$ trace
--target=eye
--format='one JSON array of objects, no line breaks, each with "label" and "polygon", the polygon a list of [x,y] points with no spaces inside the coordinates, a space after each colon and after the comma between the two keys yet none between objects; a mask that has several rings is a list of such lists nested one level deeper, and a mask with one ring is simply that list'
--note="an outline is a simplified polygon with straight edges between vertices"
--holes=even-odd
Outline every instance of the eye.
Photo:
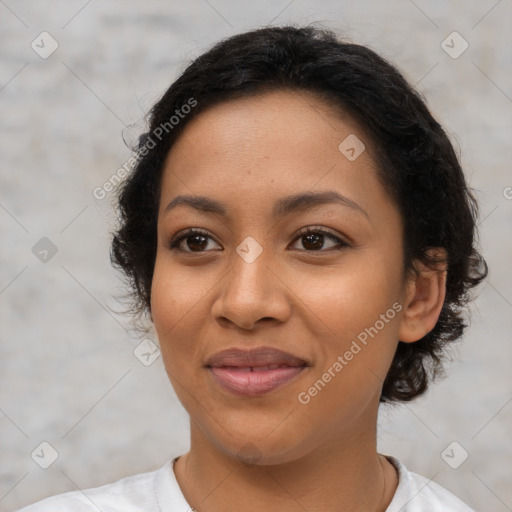
[{"label": "eye", "polygon": [[[169,247],[171,250],[174,249],[184,252],[202,252],[208,244],[207,245],[207,240],[212,238],[208,233],[208,232],[201,229],[190,229],[180,235],[173,238],[169,243]],[[187,245],[191,250],[186,250],[181,247],[183,241],[187,241]]]},{"label": "eye", "polygon": [[[310,252],[326,252],[321,250],[326,238],[336,243],[329,250],[340,250],[351,245],[323,228],[311,227],[306,227],[298,231],[294,236],[294,240],[304,239],[302,243],[305,251]],[[178,235],[169,242],[168,247],[172,250],[177,250],[192,253],[211,252],[206,250],[208,246],[208,240],[214,240],[207,231],[195,228],[191,228],[184,233]],[[186,245],[189,249],[184,249],[182,245]]]},{"label": "eye", "polygon": [[324,244],[324,239],[327,238],[335,242],[334,247],[331,247],[331,250],[340,250],[349,246],[349,244],[323,228],[311,227],[301,228],[297,234],[295,240],[304,239],[303,244],[307,252],[318,252]]}]

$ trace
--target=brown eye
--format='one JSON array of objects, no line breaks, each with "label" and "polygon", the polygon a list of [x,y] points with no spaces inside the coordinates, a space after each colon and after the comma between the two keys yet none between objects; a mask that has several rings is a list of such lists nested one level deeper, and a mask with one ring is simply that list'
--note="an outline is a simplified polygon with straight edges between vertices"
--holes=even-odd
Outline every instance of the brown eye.
[{"label": "brown eye", "polygon": [[[309,252],[325,252],[331,250],[339,250],[349,246],[349,244],[325,229],[308,227],[300,230],[295,236],[295,240],[302,240],[303,249],[298,249]],[[213,240],[209,233],[200,229],[191,229],[173,238],[168,245],[171,250],[176,250],[187,253],[193,253],[212,252],[207,249],[209,240]],[[326,240],[331,240],[331,246],[325,249]]]},{"label": "brown eye", "polygon": [[323,229],[307,227],[309,228],[304,228],[298,232],[298,236],[296,240],[302,239],[303,240],[302,244],[305,250],[309,252],[321,251],[326,239],[329,239],[335,242],[334,246],[329,249],[339,250],[350,245],[338,237]]},{"label": "brown eye", "polygon": [[[169,246],[170,249],[175,249],[184,252],[189,252],[196,253],[204,252],[208,244],[209,239],[213,240],[211,236],[205,231],[197,229],[191,229],[183,234],[176,237],[170,241]],[[184,249],[183,246],[185,246],[189,249]]]}]

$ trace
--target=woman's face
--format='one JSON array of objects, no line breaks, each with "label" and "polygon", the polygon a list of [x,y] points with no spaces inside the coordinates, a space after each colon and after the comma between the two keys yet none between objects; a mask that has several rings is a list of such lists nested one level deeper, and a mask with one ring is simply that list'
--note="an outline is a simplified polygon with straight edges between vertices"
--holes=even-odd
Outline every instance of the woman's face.
[{"label": "woman's face", "polygon": [[[299,458],[326,443],[363,435],[374,427],[382,384],[398,343],[406,290],[403,275],[402,218],[377,177],[365,136],[347,116],[343,121],[328,104],[307,93],[280,91],[224,103],[209,109],[190,122],[168,156],[163,175],[158,225],[158,246],[152,286],[151,310],[167,372],[177,395],[206,440],[225,453],[248,458],[256,452],[261,463],[283,463]],[[275,349],[288,353],[288,357],[269,351],[244,358],[245,351],[258,348]],[[216,357],[225,349],[240,349],[239,357]],[[171,207],[178,196],[186,196],[197,202],[195,208],[183,200]],[[201,231],[174,243],[191,228]],[[209,209],[198,198],[208,199]]]}]

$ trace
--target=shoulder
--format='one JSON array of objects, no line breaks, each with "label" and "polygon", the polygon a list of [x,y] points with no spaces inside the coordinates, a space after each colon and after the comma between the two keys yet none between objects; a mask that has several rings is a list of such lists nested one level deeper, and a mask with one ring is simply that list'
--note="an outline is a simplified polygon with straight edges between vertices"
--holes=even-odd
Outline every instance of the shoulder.
[{"label": "shoulder", "polygon": [[409,471],[401,461],[391,456],[385,456],[396,467],[399,477],[399,483],[392,501],[385,512],[475,512],[475,511],[449,491],[435,482],[413,472]]},{"label": "shoulder", "polygon": [[52,496],[18,510],[17,512],[98,512],[98,510],[105,512],[146,512],[159,511],[158,499],[155,493],[155,480],[159,472],[166,469],[167,463],[163,468],[155,471],[128,476],[115,482],[98,487],[68,492]]}]

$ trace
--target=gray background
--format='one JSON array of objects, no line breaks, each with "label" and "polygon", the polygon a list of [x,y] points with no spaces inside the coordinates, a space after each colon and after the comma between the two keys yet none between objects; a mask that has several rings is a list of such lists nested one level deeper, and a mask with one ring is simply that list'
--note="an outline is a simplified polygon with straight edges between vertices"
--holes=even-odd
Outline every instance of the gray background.
[{"label": "gray background", "polygon": [[[188,62],[220,38],[266,24],[319,22],[357,42],[368,45],[396,63],[410,81],[424,94],[432,111],[447,130],[460,153],[470,183],[480,202],[481,245],[491,270],[472,307],[471,325],[448,370],[449,377],[435,385],[427,396],[415,402],[382,411],[379,433],[379,451],[400,457],[410,469],[445,486],[479,511],[496,512],[512,511],[511,470],[512,383],[510,378],[512,310],[511,236],[512,198],[510,164],[512,160],[512,5],[509,0],[449,1],[282,0],[251,2],[193,0],[189,2],[114,0],[32,1],[0,0],[0,154],[1,168],[0,227],[1,231],[0,318],[0,510],[10,511],[52,494],[101,485],[128,475],[156,469],[172,456],[186,452],[188,444],[188,419],[165,376],[161,356],[147,367],[132,353],[141,340],[126,331],[128,319],[111,311],[121,307],[115,298],[123,291],[121,281],[109,264],[109,235],[115,219],[110,196],[97,201],[91,192],[112,176],[131,155],[120,135],[125,125],[137,123]],[[455,30],[470,44],[459,58],[449,57],[440,43]],[[30,45],[45,30],[60,44],[51,56],[43,60]],[[453,470],[440,455],[451,442],[457,441],[452,460],[467,450],[469,459]],[[34,461],[45,462],[52,453],[43,446],[30,455],[45,440],[58,451],[58,459],[46,470]],[[34,246],[44,236],[51,240],[58,252],[42,263],[44,246]]]}]

